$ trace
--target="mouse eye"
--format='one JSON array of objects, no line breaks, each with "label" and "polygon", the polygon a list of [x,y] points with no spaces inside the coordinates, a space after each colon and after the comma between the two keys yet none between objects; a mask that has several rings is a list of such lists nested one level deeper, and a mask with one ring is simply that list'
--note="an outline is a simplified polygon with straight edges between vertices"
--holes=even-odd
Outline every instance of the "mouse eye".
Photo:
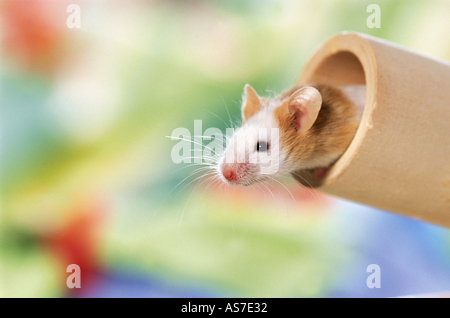
[{"label": "mouse eye", "polygon": [[269,146],[267,142],[266,142],[260,141],[262,142],[257,142],[256,149],[256,151],[261,152],[266,152],[268,150]]}]

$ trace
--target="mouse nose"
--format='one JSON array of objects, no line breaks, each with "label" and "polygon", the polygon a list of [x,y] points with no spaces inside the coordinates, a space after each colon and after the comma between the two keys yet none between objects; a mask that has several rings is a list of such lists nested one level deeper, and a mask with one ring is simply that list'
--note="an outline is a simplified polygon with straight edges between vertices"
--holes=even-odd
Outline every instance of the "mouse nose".
[{"label": "mouse nose", "polygon": [[229,181],[234,181],[236,178],[236,174],[231,165],[225,165],[222,171],[222,175],[225,176],[223,177]]}]

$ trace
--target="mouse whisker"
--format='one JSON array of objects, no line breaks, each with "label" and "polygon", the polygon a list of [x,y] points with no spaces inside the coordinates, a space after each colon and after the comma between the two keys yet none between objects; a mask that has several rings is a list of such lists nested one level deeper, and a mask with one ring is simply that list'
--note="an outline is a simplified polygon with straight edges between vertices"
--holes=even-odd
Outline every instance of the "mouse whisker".
[{"label": "mouse whisker", "polygon": [[[165,136],[165,137],[177,140],[185,141],[193,143],[198,145],[204,148],[206,148],[210,150],[211,152],[215,152],[214,150],[207,146],[202,143],[198,142],[199,141],[189,139],[187,138],[183,138],[172,136]],[[193,136],[192,138],[198,137],[204,137],[206,136]],[[206,137],[210,137],[211,136],[207,136]],[[194,149],[193,151],[195,151]]]},{"label": "mouse whisker", "polygon": [[271,190],[266,186],[264,182],[260,182],[259,185],[260,185],[267,189],[272,196],[273,199],[275,199],[275,197]]},{"label": "mouse whisker", "polygon": [[215,175],[210,175],[205,179],[210,181],[208,182],[207,186],[204,189],[202,193],[201,194],[202,197],[203,195],[208,188],[213,184],[218,181],[220,181],[218,177]]},{"label": "mouse whisker", "polygon": [[211,114],[216,117],[224,123],[226,128],[231,128],[231,124],[232,124],[231,122],[228,124],[219,116],[216,114],[208,110],[204,109],[203,110]]},{"label": "mouse whisker", "polygon": [[259,190],[263,193],[265,198],[267,198],[267,196],[266,192],[260,183],[256,183],[255,186],[257,186]]},{"label": "mouse whisker", "polygon": [[[212,166],[210,167],[206,166],[208,167],[203,167],[197,168],[193,171],[192,171],[183,179],[174,186],[166,196],[163,201],[160,207],[152,214],[152,218],[156,216],[163,205],[171,194],[176,189],[185,181],[196,174],[205,170],[212,170],[206,173],[213,173],[214,167]],[[197,164],[193,164],[183,167],[171,172],[173,173],[180,170],[191,166],[196,165]],[[179,193],[187,186],[193,182],[190,182],[185,186],[177,193]]]},{"label": "mouse whisker", "polygon": [[[200,167],[191,172],[174,187],[169,193],[169,195],[182,183],[199,172],[201,172],[207,167]],[[180,192],[184,189],[190,184],[194,181],[191,181],[181,189],[180,189],[179,193]]]},{"label": "mouse whisker", "polygon": [[189,183],[188,185],[195,181],[197,181],[197,182],[190,194],[188,198],[181,214],[180,219],[177,230],[177,232],[178,234],[181,227],[181,224],[189,201],[192,196],[192,195],[195,191],[198,186],[201,179],[202,178],[204,178],[204,175],[203,175],[196,178],[190,182]]},{"label": "mouse whisker", "polygon": [[223,95],[222,94],[219,90],[219,93],[223,102],[229,118],[230,122],[231,125],[232,121],[230,113],[228,109],[228,107]]},{"label": "mouse whisker", "polygon": [[[191,163],[175,170],[170,173],[173,173],[179,171],[183,169],[188,168],[194,166],[214,166],[216,165],[212,163],[202,162],[200,163]],[[189,159],[194,158],[196,157],[189,157]]]},{"label": "mouse whisker", "polygon": [[302,176],[300,175],[295,172],[292,174],[294,174],[299,177],[309,185],[309,187],[304,187],[315,196],[318,201],[323,203],[323,199],[320,196],[315,188]]},{"label": "mouse whisker", "polygon": [[[276,177],[272,176],[269,175],[268,177],[270,181],[274,181],[280,184],[289,194],[292,200],[292,203],[295,204],[296,202],[294,197],[292,193],[283,183],[278,180],[277,179]],[[290,210],[286,201],[284,198],[284,196],[282,196],[284,202],[286,207],[288,218],[290,215]],[[268,185],[270,182],[266,181]],[[276,190],[277,188],[272,185]],[[279,193],[281,194],[280,190]]]},{"label": "mouse whisker", "polygon": [[207,156],[190,156],[188,157],[183,157],[183,160],[192,159],[203,159],[210,160],[213,162],[203,161],[205,162],[200,162],[190,163],[189,166],[194,165],[213,165],[214,162],[218,162],[217,161],[215,157]]},{"label": "mouse whisker", "polygon": [[294,203],[295,201],[295,199],[293,195],[289,189],[281,182],[274,177],[271,177],[271,180],[273,180],[278,183],[284,188],[285,188],[287,192],[288,192],[291,197]]}]

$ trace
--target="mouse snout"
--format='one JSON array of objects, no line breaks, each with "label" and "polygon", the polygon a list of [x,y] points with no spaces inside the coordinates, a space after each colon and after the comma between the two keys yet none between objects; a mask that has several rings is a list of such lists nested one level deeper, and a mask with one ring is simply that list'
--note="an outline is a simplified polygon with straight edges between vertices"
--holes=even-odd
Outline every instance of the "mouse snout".
[{"label": "mouse snout", "polygon": [[225,179],[229,182],[235,184],[240,184],[243,179],[246,175],[247,168],[247,164],[243,163],[224,163],[222,167],[222,174]]},{"label": "mouse snout", "polygon": [[223,170],[222,173],[223,177],[229,181],[233,181],[236,177],[236,173],[235,172],[231,166],[232,165],[226,165]]}]

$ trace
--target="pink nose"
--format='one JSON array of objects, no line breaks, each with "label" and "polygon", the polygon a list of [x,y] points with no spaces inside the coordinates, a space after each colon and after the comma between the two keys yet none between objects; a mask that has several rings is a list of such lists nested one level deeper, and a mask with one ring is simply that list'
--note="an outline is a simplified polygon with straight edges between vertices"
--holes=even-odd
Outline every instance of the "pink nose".
[{"label": "pink nose", "polygon": [[223,169],[222,173],[225,179],[227,179],[229,181],[234,181],[236,178],[236,174],[232,167],[229,165],[225,165]]}]

